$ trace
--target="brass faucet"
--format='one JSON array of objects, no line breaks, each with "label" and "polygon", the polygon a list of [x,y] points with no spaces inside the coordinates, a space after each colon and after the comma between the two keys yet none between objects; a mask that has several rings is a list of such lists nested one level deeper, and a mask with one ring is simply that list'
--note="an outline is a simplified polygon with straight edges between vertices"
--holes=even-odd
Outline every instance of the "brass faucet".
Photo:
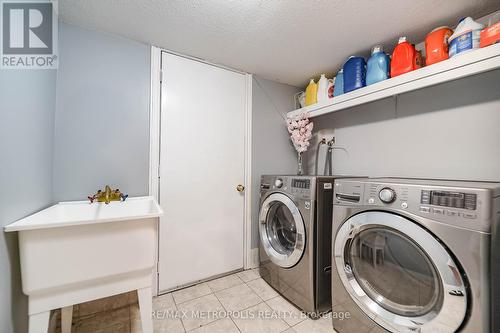
[{"label": "brass faucet", "polygon": [[92,196],[87,196],[91,203],[93,203],[97,198],[97,202],[105,202],[105,204],[109,204],[112,201],[124,201],[127,199],[128,195],[123,195],[125,194],[121,193],[119,189],[112,190],[110,186],[106,185],[104,191],[100,190],[96,191],[98,192]]}]

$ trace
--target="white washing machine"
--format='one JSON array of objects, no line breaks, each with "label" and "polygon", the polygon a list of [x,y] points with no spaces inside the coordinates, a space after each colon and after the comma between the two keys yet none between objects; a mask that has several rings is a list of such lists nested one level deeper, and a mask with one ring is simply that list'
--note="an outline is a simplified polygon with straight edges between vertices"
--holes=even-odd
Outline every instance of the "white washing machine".
[{"label": "white washing machine", "polygon": [[388,332],[419,332],[424,333],[447,332],[486,333],[491,332],[491,287],[493,283],[490,276],[491,260],[491,232],[493,224],[498,223],[500,207],[500,184],[496,183],[402,179],[341,179],[335,181],[333,218],[332,277],[332,309],[334,313],[349,312],[349,319],[332,317],[334,327],[338,333]]}]

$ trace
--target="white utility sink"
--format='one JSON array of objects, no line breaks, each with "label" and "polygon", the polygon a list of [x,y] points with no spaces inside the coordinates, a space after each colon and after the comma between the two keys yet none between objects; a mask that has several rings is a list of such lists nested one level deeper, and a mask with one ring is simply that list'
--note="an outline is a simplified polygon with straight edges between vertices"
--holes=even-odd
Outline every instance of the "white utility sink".
[{"label": "white utility sink", "polygon": [[90,204],[88,201],[62,202],[6,226],[5,232],[18,231],[23,292],[29,296],[29,333],[47,333],[50,311],[62,307],[62,325],[63,333],[70,332],[71,328],[72,306],[79,303],[110,296],[137,289],[141,313],[143,332],[153,333],[151,316],[152,306],[152,275],[155,262],[157,220],[164,212],[153,197],[134,197],[123,202],[99,203]]}]

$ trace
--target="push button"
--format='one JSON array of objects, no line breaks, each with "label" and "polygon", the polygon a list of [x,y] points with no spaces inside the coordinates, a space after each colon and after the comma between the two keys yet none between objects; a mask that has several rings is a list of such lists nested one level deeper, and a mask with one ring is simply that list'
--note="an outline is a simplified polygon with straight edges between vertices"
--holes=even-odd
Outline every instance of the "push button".
[{"label": "push button", "polygon": [[430,212],[430,208],[428,207],[420,207],[420,212],[428,213]]},{"label": "push button", "polygon": [[471,219],[475,219],[476,217],[476,215],[475,214],[467,213],[462,213],[462,215],[464,218]]},{"label": "push button", "polygon": [[430,191],[425,191],[425,190],[421,192],[421,203],[424,204],[430,204]]},{"label": "push button", "polygon": [[434,214],[444,215],[444,211],[445,210],[441,209],[434,208],[433,211]]},{"label": "push button", "polygon": [[449,209],[447,212],[446,210],[446,215],[452,217],[457,217],[458,215],[459,214],[455,211],[450,211]]}]

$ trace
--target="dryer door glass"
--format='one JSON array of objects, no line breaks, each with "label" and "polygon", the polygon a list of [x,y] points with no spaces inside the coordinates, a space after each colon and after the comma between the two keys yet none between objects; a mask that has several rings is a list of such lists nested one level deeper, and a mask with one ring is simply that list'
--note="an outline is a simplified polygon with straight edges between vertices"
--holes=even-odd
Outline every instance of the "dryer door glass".
[{"label": "dryer door glass", "polygon": [[280,254],[289,255],[294,252],[297,236],[297,230],[294,219],[290,210],[281,202],[274,202],[271,206],[268,215],[268,220],[266,224],[268,240],[273,248]]},{"label": "dryer door glass", "polygon": [[380,228],[369,228],[362,231],[353,238],[348,249],[349,253],[347,255],[354,275],[359,284],[366,294],[384,308],[394,313],[405,316],[420,316],[434,309],[440,309],[443,300],[441,284],[439,278],[439,274],[429,258],[415,242],[396,230],[378,227]]}]

